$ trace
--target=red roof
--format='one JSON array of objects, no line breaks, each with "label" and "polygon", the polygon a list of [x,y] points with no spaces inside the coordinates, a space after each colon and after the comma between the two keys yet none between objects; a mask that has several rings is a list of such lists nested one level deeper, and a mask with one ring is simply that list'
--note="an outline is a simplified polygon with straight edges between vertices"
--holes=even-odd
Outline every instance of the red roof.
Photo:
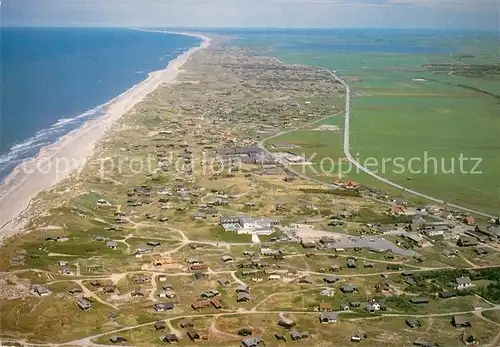
[{"label": "red roof", "polygon": [[192,265],[188,268],[191,270],[204,270],[208,268],[209,267],[205,264],[194,264],[196,265]]},{"label": "red roof", "polygon": [[405,211],[404,207],[398,205],[394,205],[391,207],[391,211],[395,213],[403,213]]},{"label": "red roof", "polygon": [[471,225],[475,224],[475,220],[473,216],[468,216],[466,219],[467,224]]}]

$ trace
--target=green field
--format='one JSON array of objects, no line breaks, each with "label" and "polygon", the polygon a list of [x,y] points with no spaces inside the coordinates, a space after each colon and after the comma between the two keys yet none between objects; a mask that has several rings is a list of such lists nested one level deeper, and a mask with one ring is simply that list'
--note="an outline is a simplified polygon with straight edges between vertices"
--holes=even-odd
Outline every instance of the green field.
[{"label": "green field", "polygon": [[[484,73],[480,76],[464,73],[459,66],[466,65],[473,69],[498,64],[498,52],[491,48],[491,38],[434,38],[433,41],[408,37],[391,37],[392,42],[438,47],[442,45],[454,49],[454,54],[430,53],[401,54],[382,52],[377,52],[377,42],[366,36],[351,36],[339,42],[357,45],[373,45],[371,52],[339,51],[324,45],[335,43],[336,39],[328,36],[296,37],[296,45],[285,45],[290,35],[279,37],[279,44],[267,54],[276,56],[286,63],[322,66],[333,70],[350,85],[353,97],[351,101],[351,154],[363,164],[384,177],[417,191],[454,203],[492,214],[497,215],[500,208],[500,139],[500,113],[498,84],[500,77],[496,71]],[[317,152],[316,160],[326,156],[335,159],[343,157],[342,132],[325,132],[320,135],[314,131],[302,130],[272,139],[273,142],[285,141],[323,145]],[[353,172],[341,176],[360,181],[365,184],[388,190],[388,186],[362,173]],[[338,174],[334,171],[318,176],[311,170],[310,174],[329,181]],[[322,49],[310,44],[306,50],[299,44],[306,41],[317,43]],[[424,64],[446,64],[434,69]],[[343,125],[343,117],[339,117],[335,124]],[[316,149],[312,145],[305,153],[309,154]],[[421,77],[426,81],[412,81]]]}]

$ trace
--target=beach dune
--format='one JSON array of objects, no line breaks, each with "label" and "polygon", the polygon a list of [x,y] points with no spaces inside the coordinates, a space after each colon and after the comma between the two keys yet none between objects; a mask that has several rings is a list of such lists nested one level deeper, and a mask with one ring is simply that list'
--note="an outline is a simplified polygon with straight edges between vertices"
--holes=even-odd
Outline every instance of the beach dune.
[{"label": "beach dune", "polygon": [[181,34],[198,37],[202,39],[200,46],[190,49],[169,63],[166,69],[152,72],[147,79],[131,88],[112,101],[109,105],[104,115],[96,119],[89,121],[77,129],[63,137],[57,142],[42,149],[36,157],[21,164],[15,168],[0,187],[0,242],[22,230],[25,220],[24,212],[29,209],[30,204],[34,197],[40,192],[50,188],[69,176],[77,170],[81,169],[92,155],[96,144],[117,120],[162,84],[172,82],[177,76],[183,66],[193,53],[210,45],[210,38],[205,36],[191,33],[165,31],[165,33]]}]

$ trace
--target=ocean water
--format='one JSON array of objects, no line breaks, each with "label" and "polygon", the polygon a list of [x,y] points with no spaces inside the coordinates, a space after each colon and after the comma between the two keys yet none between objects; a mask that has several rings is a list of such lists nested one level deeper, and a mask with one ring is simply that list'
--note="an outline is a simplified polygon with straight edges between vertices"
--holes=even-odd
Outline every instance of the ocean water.
[{"label": "ocean water", "polygon": [[331,52],[400,54],[458,54],[457,41],[462,42],[466,39],[469,42],[475,38],[493,38],[499,36],[495,33],[483,31],[433,30],[378,29],[238,29],[226,29],[222,34],[238,37],[234,43],[241,46],[260,47],[264,50],[274,51],[301,52],[316,52],[320,53]]},{"label": "ocean water", "polygon": [[108,102],[136,84],[146,79],[150,72],[165,68],[169,62],[187,50],[199,44],[201,39],[189,36],[122,29],[48,28],[3,28],[0,41],[2,74],[1,79],[0,164],[0,180],[4,179],[16,165],[27,159],[35,156],[41,148],[56,141],[60,137],[77,128],[87,121],[102,115]]}]

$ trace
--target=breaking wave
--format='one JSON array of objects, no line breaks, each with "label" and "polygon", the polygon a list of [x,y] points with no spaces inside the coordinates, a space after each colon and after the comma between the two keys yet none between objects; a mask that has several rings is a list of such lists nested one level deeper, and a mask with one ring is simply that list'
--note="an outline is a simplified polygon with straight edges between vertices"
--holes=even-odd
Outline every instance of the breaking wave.
[{"label": "breaking wave", "polygon": [[80,126],[87,121],[104,114],[104,109],[107,104],[103,104],[72,118],[64,118],[60,119],[50,127],[36,132],[35,135],[19,143],[13,145],[8,152],[0,156],[0,179],[2,183],[7,175],[18,165],[27,159],[34,158],[39,152],[41,148],[54,143],[60,138]]}]

